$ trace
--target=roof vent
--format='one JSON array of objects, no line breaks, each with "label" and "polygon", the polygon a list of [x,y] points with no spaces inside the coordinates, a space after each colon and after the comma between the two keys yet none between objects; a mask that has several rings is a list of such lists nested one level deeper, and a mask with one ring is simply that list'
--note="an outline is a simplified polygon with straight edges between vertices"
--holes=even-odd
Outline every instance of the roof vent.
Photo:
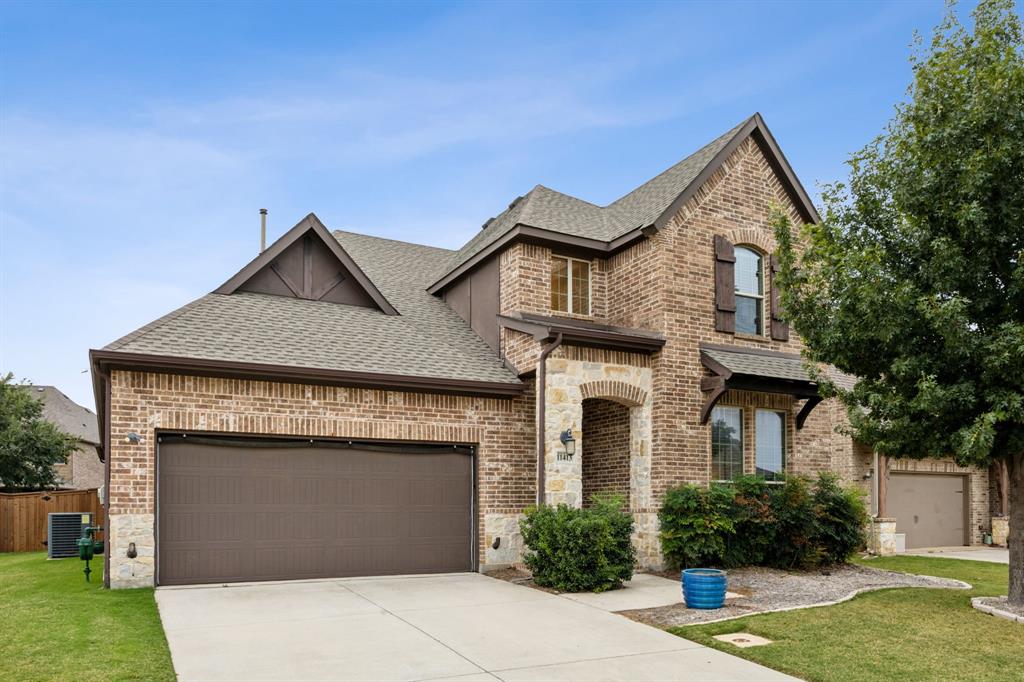
[{"label": "roof vent", "polygon": [[268,212],[266,208],[261,208],[259,211],[261,217],[260,252],[261,254],[266,248],[266,217]]},{"label": "roof vent", "polygon": [[508,209],[510,210],[516,206],[524,197],[522,194],[515,199],[508,205]]},{"label": "roof vent", "polygon": [[491,217],[484,222],[481,227],[482,230],[487,228],[488,226],[494,222],[495,218],[496,217]]}]

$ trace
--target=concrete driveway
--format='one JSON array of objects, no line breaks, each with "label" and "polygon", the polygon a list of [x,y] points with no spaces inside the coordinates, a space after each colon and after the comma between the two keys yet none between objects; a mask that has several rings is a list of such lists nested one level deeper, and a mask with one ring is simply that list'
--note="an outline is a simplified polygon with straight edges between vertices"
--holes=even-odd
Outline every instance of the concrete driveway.
[{"label": "concrete driveway", "polygon": [[909,550],[904,554],[915,556],[927,556],[937,558],[949,558],[1009,564],[1009,552],[1007,548],[993,547],[945,547],[943,548],[930,548]]},{"label": "concrete driveway", "polygon": [[475,574],[454,574],[437,576],[354,579],[157,589],[156,597],[177,674],[180,680],[459,680],[465,682],[480,680],[773,680],[792,679],[774,671],[573,600]]}]

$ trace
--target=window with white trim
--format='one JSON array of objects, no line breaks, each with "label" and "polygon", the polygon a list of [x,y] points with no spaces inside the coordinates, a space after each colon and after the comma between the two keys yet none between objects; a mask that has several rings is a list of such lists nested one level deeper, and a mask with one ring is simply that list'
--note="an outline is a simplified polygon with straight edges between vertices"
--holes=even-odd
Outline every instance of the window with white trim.
[{"label": "window with white trim", "polygon": [[553,256],[551,260],[551,311],[584,315],[590,315],[591,283],[590,262],[561,256]]},{"label": "window with white trim", "polygon": [[764,335],[764,266],[762,254],[747,247],[737,246],[735,250],[735,332],[756,335]]},{"label": "window with white trim", "polygon": [[770,481],[782,479],[785,471],[786,416],[784,412],[762,409],[757,409],[755,415],[755,458],[756,474]]},{"label": "window with white trim", "polygon": [[743,474],[743,412],[741,408],[728,406],[717,406],[712,409],[711,418],[712,435],[711,454],[711,479],[718,481],[729,481]]}]

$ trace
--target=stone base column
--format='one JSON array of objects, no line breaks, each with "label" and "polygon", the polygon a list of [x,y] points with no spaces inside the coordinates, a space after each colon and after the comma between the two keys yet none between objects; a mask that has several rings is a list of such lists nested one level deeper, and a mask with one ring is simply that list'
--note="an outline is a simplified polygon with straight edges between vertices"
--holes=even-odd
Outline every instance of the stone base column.
[{"label": "stone base column", "polygon": [[658,571],[664,569],[664,564],[660,546],[658,516],[656,512],[634,512],[634,529],[632,539],[636,552],[637,565],[641,570]]},{"label": "stone base column", "polygon": [[991,522],[991,531],[993,544],[1007,547],[1009,531],[1009,517],[1003,517],[992,517]]},{"label": "stone base column", "polygon": [[[522,562],[523,543],[519,523],[524,514],[492,513],[487,513],[484,518],[485,552],[480,563],[480,572],[488,572],[508,568]],[[498,548],[493,547],[496,539],[498,543]]]},{"label": "stone base column", "polygon": [[896,520],[893,518],[874,518],[870,522],[868,546],[869,550],[873,553],[880,556],[887,556],[896,554]]},{"label": "stone base column", "polygon": [[[113,589],[143,587],[153,587],[155,583],[155,557],[154,514],[112,514],[106,520],[108,541],[105,550],[110,553],[110,586]],[[136,558],[129,558],[127,554],[131,543],[135,544]]]}]

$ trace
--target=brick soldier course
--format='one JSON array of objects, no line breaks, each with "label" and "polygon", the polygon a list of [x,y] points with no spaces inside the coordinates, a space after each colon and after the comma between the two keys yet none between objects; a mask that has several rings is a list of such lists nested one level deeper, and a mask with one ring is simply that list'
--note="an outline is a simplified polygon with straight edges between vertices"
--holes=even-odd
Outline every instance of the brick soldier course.
[{"label": "brick soldier course", "polygon": [[[805,410],[815,386],[799,365],[800,337],[786,329],[772,296],[771,259],[775,242],[767,222],[772,206],[780,206],[798,223],[818,217],[760,117],[756,115],[610,206],[599,207],[539,186],[487,223],[463,249],[453,252],[341,232],[330,233],[311,215],[215,292],[92,354],[109,474],[110,582],[113,587],[152,585],[156,579],[158,445],[162,433],[217,434],[351,440],[361,442],[460,444],[474,447],[474,569],[488,570],[517,563],[523,549],[517,526],[523,510],[536,500],[540,473],[546,502],[582,506],[595,491],[623,493],[636,520],[635,542],[641,567],[660,567],[656,509],[668,487],[684,482],[707,484],[711,477],[711,425],[700,418],[708,403],[743,407],[743,471],[755,471],[756,407],[785,413],[785,472],[809,474],[830,470],[872,492],[874,454],[837,431],[845,419],[840,405],[827,401]],[[722,326],[732,313],[715,286],[722,260],[715,241],[749,248],[761,255],[764,269],[764,334],[742,334]],[[940,462],[894,463],[892,470],[937,470],[966,476],[970,543],[990,524],[988,473]],[[552,257],[576,258],[589,266],[586,310],[554,310],[552,294]],[[561,435],[568,430],[576,440],[575,457],[562,457]],[[733,368],[713,358],[739,358]],[[735,353],[714,355],[722,347]]]}]

